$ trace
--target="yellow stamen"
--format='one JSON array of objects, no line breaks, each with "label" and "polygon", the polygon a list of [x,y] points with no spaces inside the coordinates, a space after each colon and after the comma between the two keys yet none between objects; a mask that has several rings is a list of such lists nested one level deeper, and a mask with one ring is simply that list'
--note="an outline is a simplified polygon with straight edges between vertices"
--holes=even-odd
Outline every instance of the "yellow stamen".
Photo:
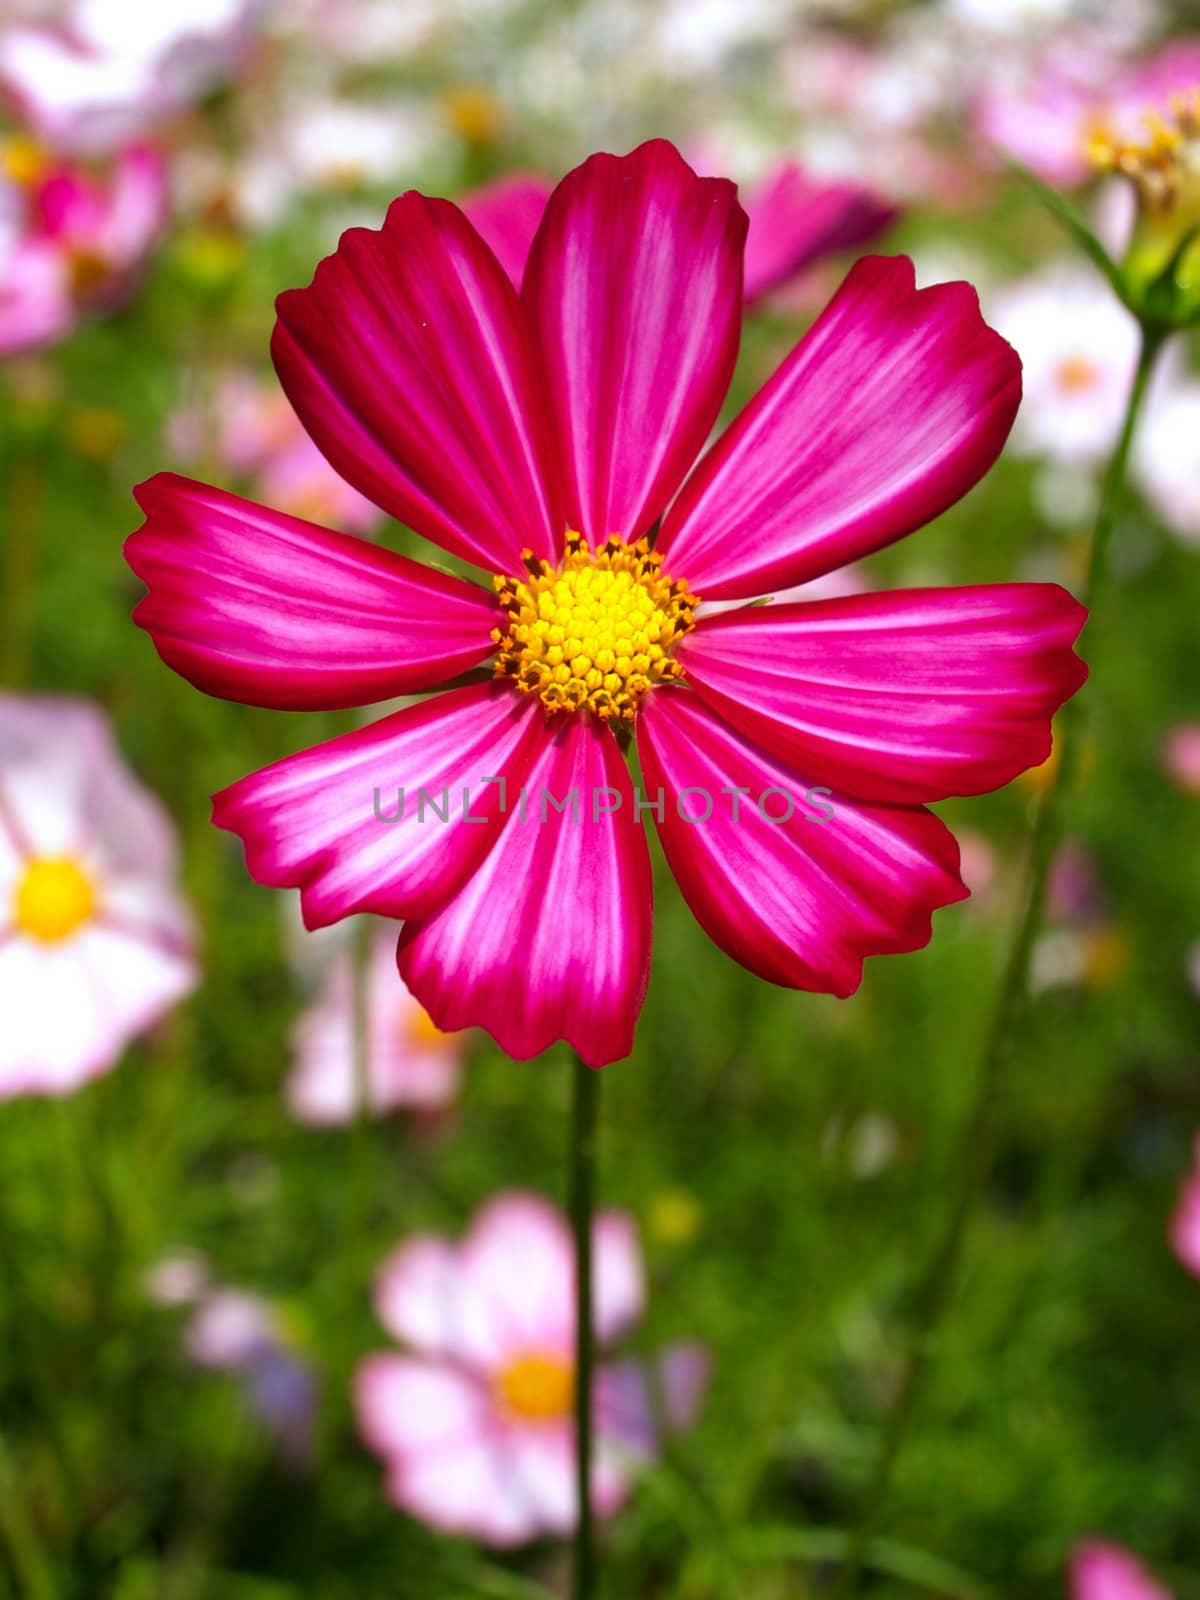
[{"label": "yellow stamen", "polygon": [[1101,370],[1084,356],[1072,356],[1063,359],[1056,367],[1055,372],[1058,387],[1068,393],[1079,393],[1088,391],[1096,386],[1102,375]]},{"label": "yellow stamen", "polygon": [[495,1395],[501,1406],[512,1418],[527,1422],[550,1422],[566,1418],[574,1405],[574,1374],[571,1366],[554,1356],[533,1354],[516,1359],[502,1370],[495,1380]]},{"label": "yellow stamen", "polygon": [[1096,168],[1125,176],[1135,185],[1145,208],[1159,213],[1173,209],[1195,172],[1200,155],[1196,147],[1200,138],[1200,88],[1172,95],[1166,109],[1146,108],[1138,118],[1145,133],[1134,137],[1102,117],[1089,128],[1085,143],[1087,157]]},{"label": "yellow stamen", "polygon": [[526,578],[497,577],[493,583],[508,614],[508,627],[495,629],[497,676],[512,680],[522,692],[539,695],[548,710],[573,712],[586,707],[603,721],[633,722],[642,697],[655,684],[680,679],[683,670],[670,654],[677,641],[692,627],[697,598],[683,584],[662,573],[662,560],[643,540],[631,545],[616,537],[594,552],[577,533],[568,533],[566,554],[559,568],[524,551]]},{"label": "yellow stamen", "polygon": [[17,886],[14,898],[14,914],[17,927],[28,936],[44,943],[57,943],[66,939],[93,917],[96,907],[95,887],[85,871],[71,856],[37,858],[29,862]]}]

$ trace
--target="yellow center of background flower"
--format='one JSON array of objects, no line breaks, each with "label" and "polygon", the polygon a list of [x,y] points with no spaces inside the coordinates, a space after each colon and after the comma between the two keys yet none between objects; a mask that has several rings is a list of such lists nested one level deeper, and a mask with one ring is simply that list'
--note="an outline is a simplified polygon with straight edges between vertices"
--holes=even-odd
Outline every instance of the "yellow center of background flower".
[{"label": "yellow center of background flower", "polygon": [[669,652],[692,625],[697,598],[662,572],[662,558],[651,551],[645,539],[631,545],[612,537],[599,551],[592,551],[578,534],[570,533],[561,567],[523,553],[529,575],[524,579],[497,577],[493,582],[509,617],[508,627],[492,630],[498,649],[495,671],[526,693],[537,694],[550,711],[576,711],[586,707],[602,720],[633,721],[642,697],[654,684],[680,678],[683,672]]},{"label": "yellow center of background flower", "polygon": [[70,857],[47,857],[30,861],[17,886],[13,903],[17,927],[28,936],[44,943],[56,943],[66,939],[93,916],[96,906],[96,895],[92,881],[80,865]]},{"label": "yellow center of background flower", "polygon": [[1167,212],[1192,198],[1200,172],[1200,88],[1172,95],[1166,113],[1151,107],[1140,115],[1141,134],[1134,137],[1102,120],[1089,131],[1086,151],[1093,164],[1102,170],[1120,173],[1134,183],[1144,207],[1151,212]]},{"label": "yellow center of background flower", "polygon": [[516,1360],[501,1372],[495,1382],[496,1395],[502,1406],[509,1414],[524,1421],[545,1422],[560,1420],[571,1412],[574,1399],[574,1375],[572,1366],[555,1357],[539,1355],[530,1355]]}]

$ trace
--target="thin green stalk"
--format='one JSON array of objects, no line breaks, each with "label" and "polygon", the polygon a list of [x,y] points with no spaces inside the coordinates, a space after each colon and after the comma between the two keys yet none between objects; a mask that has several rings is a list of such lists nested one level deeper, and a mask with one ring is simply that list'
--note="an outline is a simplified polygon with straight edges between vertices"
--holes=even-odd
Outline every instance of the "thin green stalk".
[{"label": "thin green stalk", "polygon": [[589,1600],[594,1592],[594,1551],[592,1507],[593,1280],[592,1241],[595,1194],[595,1167],[599,1074],[576,1055],[573,1062],[572,1107],[570,1134],[570,1207],[574,1245],[575,1279],[575,1456],[578,1517],[574,1543],[572,1600]]},{"label": "thin green stalk", "polygon": [[[909,1345],[896,1396],[887,1418],[848,1553],[833,1590],[833,1600],[849,1600],[855,1593],[884,1509],[942,1321],[952,1297],[970,1218],[990,1171],[995,1135],[996,1112],[1026,1005],[1031,957],[1043,918],[1050,868],[1061,833],[1063,797],[1069,793],[1078,767],[1081,743],[1079,701],[1075,698],[1064,709],[1058,729],[1060,757],[1039,800],[1032,828],[1020,909],[981,1054],[975,1097],[962,1134],[950,1211],[914,1300]],[[1139,360],[1127,401],[1121,433],[1107,468],[1082,597],[1091,615],[1107,584],[1109,548],[1123,496],[1130,453],[1147,386],[1162,340],[1144,332]]]},{"label": "thin green stalk", "polygon": [[22,1493],[18,1469],[12,1460],[2,1434],[0,1434],[0,1534],[7,1549],[22,1593],[30,1600],[54,1600],[56,1589],[50,1564],[41,1544],[33,1521]]}]

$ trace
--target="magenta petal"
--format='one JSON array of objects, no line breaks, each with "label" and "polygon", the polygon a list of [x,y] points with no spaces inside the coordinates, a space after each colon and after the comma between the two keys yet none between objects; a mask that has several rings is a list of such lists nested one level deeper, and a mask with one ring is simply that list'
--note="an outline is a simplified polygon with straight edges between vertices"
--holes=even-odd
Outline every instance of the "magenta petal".
[{"label": "magenta petal", "polygon": [[460,207],[484,240],[491,248],[515,287],[520,288],[531,244],[539,226],[554,186],[550,181],[536,174],[515,173],[507,175],[460,198]]},{"label": "magenta petal", "polygon": [[537,706],[502,684],[485,684],[443,694],[255,772],[214,796],[213,821],[243,838],[248,869],[256,881],[275,887],[300,888],[304,919],[309,928],[325,926],[351,914],[368,911],[395,918],[427,915],[448,899],[481,863],[501,828],[501,785],[484,779],[504,777],[510,790],[521,785],[541,735]]},{"label": "magenta petal", "polygon": [[622,158],[598,154],[567,175],[553,193],[530,253],[522,292],[546,376],[552,415],[559,431],[568,525],[596,544],[613,534],[628,538],[642,535],[661,513],[702,447],[715,420],[731,378],[740,336],[742,254],[746,222],[730,182],[698,177],[670,144],[657,139]]},{"label": "magenta petal", "polygon": [[[527,772],[524,816],[511,790],[508,824],[485,862],[456,897],[428,921],[407,924],[400,937],[398,966],[407,984],[443,1031],[484,1027],[510,1056],[525,1060],[564,1038],[594,1067],[628,1055],[647,983],[651,937],[652,890],[648,849],[634,809],[629,773],[612,734],[585,714],[573,714],[547,726],[539,753]],[[544,792],[567,808],[560,812],[542,798]],[[568,802],[573,791],[579,796],[573,811]]]},{"label": "magenta petal", "polygon": [[[648,801],[664,791],[664,819],[658,826],[665,853],[686,901],[709,936],[734,959],[761,976],[781,985],[847,996],[859,985],[864,956],[918,949],[930,940],[932,910],[965,897],[954,838],[933,814],[919,808],[883,807],[823,794],[805,800],[811,780],[776,761],[719,718],[694,693],[661,690],[649,696],[639,721],[638,746]],[[703,818],[707,797],[713,804],[708,820],[687,821],[679,813]],[[831,819],[818,820],[831,807]]]},{"label": "magenta petal", "polygon": [[745,200],[749,226],[745,250],[744,298],[749,306],[824,256],[865,245],[889,227],[897,217],[899,209],[865,186],[847,181],[823,181],[813,178],[794,162],[786,162],[773,171]]},{"label": "magenta petal", "polygon": [[150,591],[135,610],[134,620],[150,634],[163,660],[203,691],[232,700],[281,709],[323,709],[359,705],[432,686],[481,661],[494,649],[489,632],[501,615],[493,598],[481,589],[345,534],[334,532],[174,474],[162,472],[134,491],[147,520],[125,543],[126,560]]},{"label": "magenta petal", "polygon": [[553,560],[560,551],[564,524],[550,473],[554,449],[517,294],[491,252],[456,206],[410,192],[393,202],[381,231],[354,228],[343,234],[336,253],[320,262],[310,286],[281,294],[271,350],[282,385],[310,434],[338,472],[368,498],[452,553],[494,572],[519,572],[523,547]]},{"label": "magenta petal", "polygon": [[956,502],[991,467],[1011,428],[1020,397],[1020,363],[1015,353],[982,319],[974,290],[961,282],[917,290],[908,258],[868,257],[857,263],[821,317],[700,463],[668,513],[658,545],[672,574],[707,599],[750,597],[817,577],[902,537]]},{"label": "magenta petal", "polygon": [[881,592],[813,602],[747,608],[702,619],[677,652],[693,688],[723,717],[789,764],[848,794],[894,804],[922,802],[995,789],[1049,756],[1052,714],[1085,680],[1088,670],[1070,648],[1086,618],[1085,609],[1059,586],[1046,584],[1005,585]]}]

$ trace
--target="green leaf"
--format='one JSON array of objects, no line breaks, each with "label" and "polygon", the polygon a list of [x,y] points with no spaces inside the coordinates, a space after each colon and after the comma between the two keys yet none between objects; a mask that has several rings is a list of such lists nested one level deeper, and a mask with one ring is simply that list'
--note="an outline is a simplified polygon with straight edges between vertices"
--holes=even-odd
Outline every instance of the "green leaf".
[{"label": "green leaf", "polygon": [[1113,259],[1072,202],[1065,196],[1045,183],[1021,163],[1011,158],[1006,158],[1006,164],[1032,191],[1051,215],[1064,227],[1093,263],[1105,276],[1120,299],[1137,314],[1137,308],[1131,301],[1125,276],[1121,268]]},{"label": "green leaf", "polygon": [[[876,1571],[909,1583],[928,1596],[940,1596],[950,1600],[990,1600],[991,1592],[983,1582],[933,1554],[891,1539],[877,1538],[868,1545],[867,1564]],[[844,1556],[851,1541],[847,1529],[832,1527],[759,1526],[747,1529],[736,1542],[736,1556],[746,1561],[836,1562]]]}]

